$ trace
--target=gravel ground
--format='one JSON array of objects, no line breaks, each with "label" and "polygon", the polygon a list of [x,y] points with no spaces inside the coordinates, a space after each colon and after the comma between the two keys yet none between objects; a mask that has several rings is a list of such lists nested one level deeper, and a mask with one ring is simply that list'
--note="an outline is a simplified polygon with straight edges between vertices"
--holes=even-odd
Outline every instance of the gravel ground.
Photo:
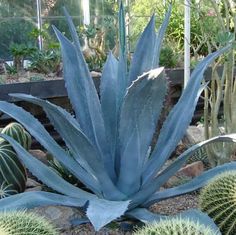
[{"label": "gravel ground", "polygon": [[190,193],[192,194],[188,194],[165,200],[155,204],[154,205],[150,207],[150,211],[161,214],[170,215],[174,215],[181,212],[190,209],[199,207],[198,206],[198,197],[197,193]]},{"label": "gravel ground", "polygon": [[[150,207],[150,211],[161,214],[166,215],[173,215],[189,209],[196,208],[198,207],[198,194],[196,193],[191,193],[162,201],[162,202],[157,203]],[[61,235],[130,235],[133,233],[131,232],[127,232],[121,231],[121,230],[118,223],[113,223],[113,224],[109,226],[109,225],[104,228],[100,231],[99,232],[95,232],[93,228],[90,224],[87,224],[81,225],[75,228],[71,231],[66,231],[68,232],[61,233]]]}]

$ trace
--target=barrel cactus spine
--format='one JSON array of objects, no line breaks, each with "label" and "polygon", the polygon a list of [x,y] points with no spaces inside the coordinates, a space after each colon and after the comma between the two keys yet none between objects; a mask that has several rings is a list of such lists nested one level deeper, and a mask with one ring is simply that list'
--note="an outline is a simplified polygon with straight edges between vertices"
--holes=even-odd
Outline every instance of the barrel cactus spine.
[{"label": "barrel cactus spine", "polygon": [[218,233],[214,232],[211,228],[204,225],[198,222],[192,221],[191,219],[183,218],[170,218],[172,219],[161,220],[161,221],[149,224],[138,230],[133,233],[133,235],[171,235],[169,234],[176,235],[190,235],[188,234],[195,235],[221,235]]},{"label": "barrel cactus spine", "polygon": [[212,179],[210,183],[202,190],[199,199],[200,203],[200,208],[210,216],[215,222],[221,230],[222,234],[227,235],[236,235],[236,171],[229,171],[219,175]]},{"label": "barrel cactus spine", "polygon": [[22,235],[26,234],[49,235],[57,235],[58,233],[54,227],[44,218],[33,213],[22,211],[14,212],[16,211],[12,211],[10,212],[6,212],[0,213],[0,234],[3,235],[15,235],[17,234]]}]

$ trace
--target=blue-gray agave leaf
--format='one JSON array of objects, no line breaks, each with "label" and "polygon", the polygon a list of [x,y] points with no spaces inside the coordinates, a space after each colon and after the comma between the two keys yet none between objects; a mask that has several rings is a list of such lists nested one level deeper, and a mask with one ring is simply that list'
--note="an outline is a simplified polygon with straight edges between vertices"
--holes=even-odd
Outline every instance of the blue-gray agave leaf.
[{"label": "blue-gray agave leaf", "polygon": [[84,191],[79,188],[72,185],[66,181],[57,174],[55,172],[40,161],[35,158],[23,148],[22,147],[19,143],[12,138],[6,135],[2,134],[0,134],[0,136],[8,141],[13,147],[18,156],[22,162],[24,162],[25,166],[40,180],[49,187],[65,195],[77,198],[84,199],[84,204],[88,199],[95,198],[95,195]]},{"label": "blue-gray agave leaf", "polygon": [[125,14],[122,1],[120,1],[119,16],[118,15],[119,25],[119,52],[118,71],[117,90],[116,95],[117,93],[117,105],[118,109],[119,109],[126,91],[127,85],[127,58],[126,33],[125,18]]},{"label": "blue-gray agave leaf", "polygon": [[97,192],[101,192],[100,186],[94,177],[89,174],[74,159],[68,156],[66,152],[62,149],[48,133],[40,122],[29,113],[14,104],[8,103],[4,101],[0,101],[0,110],[5,113],[12,117],[22,124],[32,136],[36,138],[42,146],[46,149],[51,153],[53,153],[54,157],[64,165],[71,173],[77,177],[86,185],[93,191]]},{"label": "blue-gray agave leaf", "polygon": [[160,27],[156,36],[155,51],[152,63],[154,67],[157,66],[159,66],[159,62],[160,58],[161,48],[164,37],[167,27],[169,23],[170,18],[172,9],[172,5],[170,5],[167,12],[165,16],[165,18],[161,26]]},{"label": "blue-gray agave leaf", "polygon": [[210,179],[219,174],[227,171],[234,170],[236,169],[236,162],[231,162],[233,163],[227,163],[221,166],[218,166],[212,169],[205,172],[199,176],[195,178],[189,182],[173,188],[167,189],[163,191],[158,192],[152,195],[146,202],[143,206],[147,207],[151,205],[156,202],[170,198],[184,194],[191,192],[200,188],[201,188],[207,184]]},{"label": "blue-gray agave leaf", "polygon": [[115,173],[113,169],[110,164],[106,162],[109,158],[110,151],[106,142],[104,123],[101,110],[101,106],[93,81],[88,70],[87,65],[85,65],[84,59],[81,51],[73,44],[62,34],[58,30],[54,28],[57,36],[61,44],[62,57],[64,65],[63,68],[64,77],[66,85],[68,91],[68,95],[75,111],[76,116],[79,121],[81,128],[88,138],[93,143],[97,150],[103,158],[106,168],[109,174],[113,178],[115,178]]},{"label": "blue-gray agave leaf", "polygon": [[[178,102],[171,111],[168,116],[164,123],[159,136],[157,143],[149,161],[143,173],[143,182],[145,183],[151,179],[161,168],[170,155],[185,133],[186,129],[189,124],[191,120],[199,97],[200,93],[198,92],[201,86],[201,83],[205,69],[221,54],[228,51],[231,47],[231,45],[226,47],[209,55],[200,62],[196,67],[192,73],[189,81],[180,98]],[[164,146],[166,147],[159,147]]]},{"label": "blue-gray agave leaf", "polygon": [[[146,156],[161,110],[166,90],[166,81],[163,75],[162,68],[158,68],[158,62],[160,47],[169,18],[170,10],[167,14],[157,36],[154,29],[154,18],[152,18],[144,33],[135,52],[129,77],[128,75],[125,37],[124,10],[121,2],[119,15],[120,29],[120,54],[118,60],[110,53],[103,72],[101,84],[101,104],[91,77],[83,57],[75,28],[70,17],[66,11],[67,19],[72,36],[73,42],[71,42],[55,28],[55,31],[60,42],[62,51],[65,82],[71,102],[75,110],[76,118],[64,110],[50,103],[34,97],[20,94],[14,96],[41,106],[72,152],[73,157],[69,157],[65,151],[58,145],[39,122],[30,114],[13,104],[0,101],[0,110],[18,121],[59,161],[89,189],[91,193],[78,189],[66,182],[44,165],[31,157],[22,147],[9,137],[3,135],[13,146],[20,158],[33,173],[40,179],[51,187],[64,195],[45,193],[23,193],[0,201],[0,207],[7,209],[38,206],[51,204],[83,207],[87,209],[87,216],[93,224],[96,230],[113,220],[121,216],[130,216],[142,220],[159,219],[163,216],[158,215],[154,216],[144,208],[155,202],[197,189],[205,184],[210,176],[229,169],[236,169],[236,163],[227,164],[207,172],[184,185],[158,192],[162,184],[180,168],[189,155],[196,147],[184,154],[165,170],[160,172],[161,168],[184,133],[186,128],[190,121],[200,93],[203,73],[207,66],[218,56],[228,50],[230,46],[210,55],[199,64],[193,73],[188,85],[179,101],[167,118],[161,131],[157,145],[150,157]],[[235,136],[227,136],[219,139],[235,140]],[[147,44],[147,50],[144,49],[143,43]],[[151,54],[152,47],[155,55]],[[153,71],[145,71],[153,68]]]},{"label": "blue-gray agave leaf", "polygon": [[127,212],[126,211],[126,216],[129,217],[137,219],[140,221],[142,221],[144,223],[150,223],[155,221],[159,221],[166,218],[166,216],[164,215],[159,214],[150,212],[148,209],[144,208],[138,208],[140,207],[133,209]]},{"label": "blue-gray agave leaf", "polygon": [[157,34],[156,35],[155,28],[155,19],[154,14],[152,17],[149,23],[144,30],[137,44],[131,63],[129,77],[129,83],[130,83],[134,80],[136,80],[138,76],[142,75],[143,73],[156,68],[159,66],[159,60],[161,47],[165,32],[168,25],[171,13],[171,7],[170,5],[168,12],[167,12],[164,20]]},{"label": "blue-gray agave leaf", "polygon": [[[97,231],[105,225],[123,215],[127,210],[129,203],[129,201],[110,201],[102,199],[93,199],[95,200],[90,200],[86,215],[92,223],[93,225]],[[101,217],[101,213],[102,215],[102,220]]]},{"label": "blue-gray agave leaf", "polygon": [[141,185],[141,177],[142,171],[148,150],[154,133],[156,128],[157,121],[160,115],[167,90],[167,81],[164,74],[164,68],[163,67],[151,71],[141,76],[136,80],[132,84],[128,89],[121,108],[119,132],[120,159],[120,169],[118,182],[117,184],[120,190],[127,195],[133,194],[134,192],[138,191]]},{"label": "blue-gray agave leaf", "polygon": [[6,198],[1,199],[0,202],[0,211],[15,210],[28,208],[32,208],[40,206],[55,205],[61,205],[75,207],[83,207],[85,203],[85,200],[62,195],[53,193],[45,192],[23,192],[25,193],[16,194]]},{"label": "blue-gray agave leaf", "polygon": [[105,170],[102,160],[98,153],[94,148],[94,147],[80,129],[78,125],[74,125],[74,119],[66,112],[61,108],[48,102],[32,96],[31,95],[17,94],[11,95],[21,99],[41,106],[44,110],[49,118],[51,122],[59,133],[64,139],[67,145],[74,155],[80,165],[84,168],[92,175],[97,179],[100,184],[101,189],[106,198],[113,199],[124,198],[124,195],[119,192],[116,188]]},{"label": "blue-gray agave leaf", "polygon": [[116,58],[114,57],[112,53],[109,53],[108,59],[107,60],[104,66],[102,75],[101,80],[100,87],[101,105],[104,122],[106,132],[107,140],[108,144],[109,142],[111,153],[111,160],[114,167],[115,164],[115,156],[117,140],[118,122],[118,115],[119,109],[117,103],[117,97],[118,75],[118,62]]}]

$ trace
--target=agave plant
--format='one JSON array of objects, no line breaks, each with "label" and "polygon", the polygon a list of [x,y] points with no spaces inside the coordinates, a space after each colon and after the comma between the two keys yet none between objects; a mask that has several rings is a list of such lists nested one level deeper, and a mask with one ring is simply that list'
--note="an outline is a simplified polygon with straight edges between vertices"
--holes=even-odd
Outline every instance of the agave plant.
[{"label": "agave plant", "polygon": [[230,45],[206,57],[196,67],[192,73],[191,78],[181,97],[166,119],[161,129],[157,143],[153,151],[149,154],[149,147],[162,109],[162,105],[166,95],[168,82],[164,74],[164,69],[158,67],[160,50],[164,33],[170,17],[171,6],[157,34],[155,30],[155,20],[153,16],[140,38],[129,69],[127,67],[124,14],[123,8],[121,3],[119,13],[120,51],[119,60],[110,53],[103,70],[100,89],[100,100],[95,88],[87,66],[82,54],[78,37],[70,16],[65,12],[71,33],[73,41],[71,42],[55,28],[54,29],[60,42],[63,60],[64,77],[69,97],[75,112],[75,117],[63,109],[47,101],[26,94],[11,94],[13,96],[40,106],[44,109],[49,119],[63,139],[73,157],[69,156],[67,152],[55,142],[37,119],[21,108],[13,104],[2,101],[0,103],[0,110],[20,122],[39,142],[46,149],[89,189],[86,191],[72,185],[64,180],[48,167],[34,158],[14,140],[2,134],[0,137],[5,138],[13,147],[28,169],[45,184],[59,193],[39,192],[28,192],[19,194],[0,200],[0,210],[6,210],[44,205],[63,205],[84,208],[90,221],[97,230],[111,221],[122,216],[133,217],[145,222],[162,219],[161,215],[153,214],[146,209],[153,203],[189,192],[204,186],[208,179],[220,172],[236,168],[236,163],[228,164],[213,169],[185,184],[159,192],[160,187],[173,175],[177,172],[193,152],[208,143],[216,141],[236,141],[236,135],[221,136],[204,142],[190,148],[184,153],[170,166],[163,170],[163,166],[182,137],[191,120],[198,98],[202,90],[201,83],[204,71],[211,62],[218,56],[230,50]]}]

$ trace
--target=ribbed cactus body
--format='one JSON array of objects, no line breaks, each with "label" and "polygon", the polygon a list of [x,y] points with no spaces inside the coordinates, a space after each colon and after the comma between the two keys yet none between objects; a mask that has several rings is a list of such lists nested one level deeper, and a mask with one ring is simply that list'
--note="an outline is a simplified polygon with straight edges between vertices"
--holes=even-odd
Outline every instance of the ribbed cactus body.
[{"label": "ribbed cactus body", "polygon": [[208,227],[199,223],[192,221],[188,219],[176,218],[171,218],[173,219],[163,220],[159,222],[147,225],[141,229],[136,231],[133,235],[220,235],[214,232]]},{"label": "ribbed cactus body", "polygon": [[20,211],[16,212],[10,212],[0,213],[0,234],[3,235],[54,235],[58,234],[52,225],[45,219],[36,215],[32,213],[28,213]]},{"label": "ribbed cactus body", "polygon": [[201,209],[209,215],[213,219],[220,229],[223,235],[236,235],[236,171],[228,171],[230,172],[223,173],[214,178],[202,191],[200,195],[200,205]]},{"label": "ribbed cactus body", "polygon": [[[8,142],[0,138],[0,198],[3,198],[13,194],[19,193],[24,191],[26,186],[26,180],[27,178],[25,169],[14,150]],[[24,128],[18,123],[13,122],[8,125],[2,129],[1,133],[8,135],[14,139],[25,148],[29,150],[31,143],[31,137],[28,132],[26,132]]]},{"label": "ribbed cactus body", "polygon": [[31,137],[27,131],[25,130],[23,126],[18,123],[14,122],[13,122],[9,124],[4,128],[2,129],[1,133],[4,134],[5,134],[11,137],[19,143],[26,149],[28,150],[30,148],[31,144]]},{"label": "ribbed cactus body", "polygon": [[26,180],[26,172],[24,167],[18,158],[15,152],[9,143],[5,142],[3,142],[0,146],[0,182],[1,186],[0,187],[0,198],[1,198],[24,191],[25,190]]},{"label": "ribbed cactus body", "polygon": [[201,161],[205,164],[207,165],[208,163],[208,157],[207,153],[206,148],[203,147],[199,149],[193,153],[190,157],[187,162],[190,164],[197,161]]}]

